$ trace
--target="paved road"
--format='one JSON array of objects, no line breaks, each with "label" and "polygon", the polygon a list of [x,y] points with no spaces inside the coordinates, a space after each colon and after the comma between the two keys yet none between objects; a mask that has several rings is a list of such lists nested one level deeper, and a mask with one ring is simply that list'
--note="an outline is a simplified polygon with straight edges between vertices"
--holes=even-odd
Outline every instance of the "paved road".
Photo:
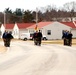
[{"label": "paved road", "polygon": [[33,42],[29,42],[25,41],[21,42],[22,41],[15,41],[17,42],[13,42],[12,41],[11,46],[10,48],[7,48],[7,51],[3,53],[0,54],[0,75],[76,75],[76,47],[71,47],[60,45],[51,44],[50,46],[49,44],[47,45],[37,46],[33,45]]}]

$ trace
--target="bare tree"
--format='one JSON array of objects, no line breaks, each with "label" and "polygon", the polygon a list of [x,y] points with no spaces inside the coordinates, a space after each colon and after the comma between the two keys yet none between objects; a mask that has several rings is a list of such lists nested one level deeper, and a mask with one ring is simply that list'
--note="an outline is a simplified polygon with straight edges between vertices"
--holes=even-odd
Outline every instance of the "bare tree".
[{"label": "bare tree", "polygon": [[75,12],[76,14],[76,2],[72,1],[74,2],[66,3],[63,5],[65,11],[67,11],[69,15],[68,17],[70,17],[71,21],[73,21],[73,17],[75,17],[76,16]]}]

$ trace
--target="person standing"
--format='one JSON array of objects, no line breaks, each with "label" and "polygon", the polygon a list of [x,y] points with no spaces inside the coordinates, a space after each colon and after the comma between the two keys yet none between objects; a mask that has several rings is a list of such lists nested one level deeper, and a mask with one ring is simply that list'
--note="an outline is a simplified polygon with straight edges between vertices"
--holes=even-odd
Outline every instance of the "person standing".
[{"label": "person standing", "polygon": [[7,45],[7,41],[6,40],[8,31],[7,33],[6,29],[2,36],[5,48]]},{"label": "person standing", "polygon": [[39,29],[38,36],[39,45],[41,45],[42,38],[42,34],[40,30]]},{"label": "person standing", "polygon": [[73,35],[70,31],[68,34],[68,46],[71,46],[72,44],[72,37]]},{"label": "person standing", "polygon": [[12,40],[13,38],[12,33],[10,32],[7,33],[6,44],[7,44],[6,47],[10,47],[11,38]]},{"label": "person standing", "polygon": [[11,38],[12,40],[13,38],[13,37],[11,33],[12,32],[7,32],[6,30],[3,34],[2,38],[3,38],[5,48],[6,47],[10,47]]},{"label": "person standing", "polygon": [[37,45],[38,35],[38,31],[36,31],[33,35],[34,44]]},{"label": "person standing", "polygon": [[64,45],[68,45],[68,40],[67,39],[68,35],[68,31],[66,30],[64,30],[63,33],[62,37],[64,44]]}]

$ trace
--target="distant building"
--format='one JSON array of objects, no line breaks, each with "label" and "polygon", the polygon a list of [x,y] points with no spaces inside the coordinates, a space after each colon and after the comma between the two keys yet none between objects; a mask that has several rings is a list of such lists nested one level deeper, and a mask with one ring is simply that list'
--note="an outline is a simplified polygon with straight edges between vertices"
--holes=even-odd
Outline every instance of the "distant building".
[{"label": "distant building", "polygon": [[[67,30],[72,32],[73,36],[73,38],[76,38],[76,25],[75,27],[76,22],[61,22],[53,21],[51,22],[41,22],[37,23],[38,26],[39,27],[37,28],[41,30],[43,35],[46,35],[47,39],[50,39],[48,40],[53,39],[62,39],[62,34],[63,30]],[[6,30],[11,31],[12,31],[12,33],[14,37],[14,38],[19,39],[19,38],[22,32],[23,33],[34,33],[35,31],[36,24],[34,23],[17,23],[13,24],[6,24]],[[5,28],[3,24],[1,26],[1,31],[2,35],[5,30]]]}]

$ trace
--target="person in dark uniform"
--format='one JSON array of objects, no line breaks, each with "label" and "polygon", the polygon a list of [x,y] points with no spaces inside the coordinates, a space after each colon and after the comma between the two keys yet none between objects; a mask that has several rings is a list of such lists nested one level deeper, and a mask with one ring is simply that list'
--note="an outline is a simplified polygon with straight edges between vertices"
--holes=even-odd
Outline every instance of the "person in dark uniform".
[{"label": "person in dark uniform", "polygon": [[7,33],[6,44],[7,44],[6,47],[10,47],[11,38],[12,40],[13,38],[12,33],[10,32]]},{"label": "person in dark uniform", "polygon": [[7,32],[6,30],[3,34],[2,38],[3,38],[5,48],[6,47],[10,47],[11,38],[12,40],[13,38],[13,37],[11,33],[12,32]]},{"label": "person in dark uniform", "polygon": [[6,42],[7,34],[8,33],[5,29],[5,32],[4,32],[2,37],[3,39],[4,45],[6,48],[7,44],[7,40]]},{"label": "person in dark uniform", "polygon": [[65,30],[64,29],[62,37],[64,44],[64,45],[68,45],[68,41],[67,36],[68,38],[68,32],[69,31]]},{"label": "person in dark uniform", "polygon": [[73,35],[70,31],[68,34],[68,46],[71,46],[72,44],[72,37]]},{"label": "person in dark uniform", "polygon": [[41,45],[42,38],[42,34],[40,30],[39,29],[38,36],[39,45]]},{"label": "person in dark uniform", "polygon": [[36,31],[33,35],[34,44],[37,45],[38,35],[38,31]]}]

